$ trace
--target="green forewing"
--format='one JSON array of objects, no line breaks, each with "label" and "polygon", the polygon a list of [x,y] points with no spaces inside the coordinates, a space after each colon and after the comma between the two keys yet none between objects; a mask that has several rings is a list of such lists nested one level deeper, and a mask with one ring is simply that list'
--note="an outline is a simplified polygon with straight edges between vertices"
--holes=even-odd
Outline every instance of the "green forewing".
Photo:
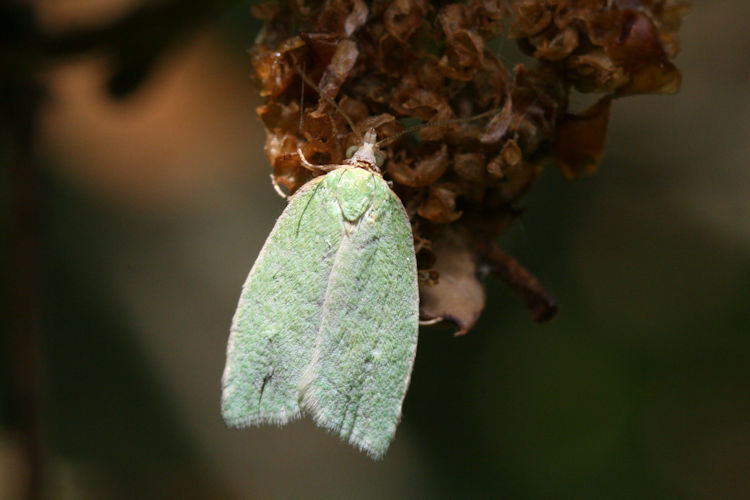
[{"label": "green forewing", "polygon": [[223,379],[222,414],[227,424],[239,426],[268,422],[282,424],[299,415],[298,396],[298,383],[315,346],[322,313],[322,306],[334,259],[343,235],[338,206],[327,186],[318,181],[306,185],[297,192],[281,215],[263,247],[245,282],[231,328],[227,351],[227,361]]},{"label": "green forewing", "polygon": [[418,325],[418,297],[416,266],[410,224],[401,203],[380,176],[358,168],[344,167],[306,185],[293,197],[272,232],[246,281],[231,332],[224,378],[223,415],[228,424],[241,426],[264,422],[284,423],[304,409],[313,415],[319,425],[338,432],[340,436],[374,456],[381,456],[386,450],[397,425],[414,358]]}]

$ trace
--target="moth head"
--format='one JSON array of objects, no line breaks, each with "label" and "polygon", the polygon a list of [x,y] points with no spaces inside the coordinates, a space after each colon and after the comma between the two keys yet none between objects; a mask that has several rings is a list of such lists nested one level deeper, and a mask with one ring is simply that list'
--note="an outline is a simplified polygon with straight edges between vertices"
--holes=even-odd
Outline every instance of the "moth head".
[{"label": "moth head", "polygon": [[356,146],[352,146],[347,149],[346,154],[347,158],[347,163],[351,165],[360,165],[364,163],[378,170],[382,165],[384,161],[384,157],[377,144],[377,137],[374,129],[370,129],[365,134],[362,145]]}]

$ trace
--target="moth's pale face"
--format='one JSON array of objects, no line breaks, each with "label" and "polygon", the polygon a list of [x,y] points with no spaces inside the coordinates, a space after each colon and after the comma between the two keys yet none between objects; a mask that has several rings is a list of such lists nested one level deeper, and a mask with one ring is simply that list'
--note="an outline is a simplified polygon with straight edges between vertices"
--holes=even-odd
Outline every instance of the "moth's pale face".
[{"label": "moth's pale face", "polygon": [[379,167],[383,164],[384,158],[377,145],[377,138],[374,130],[370,129],[365,135],[363,142],[359,147],[353,146],[346,151],[349,158],[345,163],[355,166],[361,166],[365,164],[372,170],[379,171]]}]

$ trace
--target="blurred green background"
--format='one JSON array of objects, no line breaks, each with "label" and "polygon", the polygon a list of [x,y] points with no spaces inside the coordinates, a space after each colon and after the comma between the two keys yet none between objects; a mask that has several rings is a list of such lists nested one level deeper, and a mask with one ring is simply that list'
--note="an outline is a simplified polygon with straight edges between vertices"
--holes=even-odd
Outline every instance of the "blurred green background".
[{"label": "blurred green background", "polygon": [[[306,420],[288,426],[227,430],[219,415],[220,380],[228,329],[242,282],[283,204],[271,187],[250,61],[246,51],[259,27],[248,14],[250,1],[226,1],[201,10],[199,2],[185,2],[186,28],[151,59],[116,60],[94,49],[46,61],[39,69],[39,82],[47,93],[40,105],[32,153],[39,171],[39,269],[37,315],[40,326],[41,442],[45,498],[291,498],[746,499],[750,489],[750,115],[750,33],[746,28],[750,3],[740,0],[695,3],[681,30],[683,87],[678,96],[638,96],[614,102],[605,159],[598,174],[569,184],[554,167],[548,167],[524,201],[525,215],[500,241],[556,295],[561,310],[551,324],[533,325],[516,297],[499,282],[488,279],[489,305],[475,330],[457,339],[450,329],[423,328],[402,424],[384,461],[373,462]],[[0,432],[0,498],[19,498],[29,471],[13,415],[14,309],[3,306],[2,428]],[[90,2],[53,0],[34,3],[42,29],[53,34],[115,22],[139,6],[137,0]],[[167,20],[125,32],[124,45],[148,42],[181,20]],[[5,206],[11,205],[13,180],[4,166],[1,184]],[[0,157],[5,164],[13,159],[12,135],[4,134]],[[12,266],[12,241],[6,238],[2,260]],[[3,234],[9,235],[12,222],[3,209]],[[19,284],[4,279],[6,299]]]}]

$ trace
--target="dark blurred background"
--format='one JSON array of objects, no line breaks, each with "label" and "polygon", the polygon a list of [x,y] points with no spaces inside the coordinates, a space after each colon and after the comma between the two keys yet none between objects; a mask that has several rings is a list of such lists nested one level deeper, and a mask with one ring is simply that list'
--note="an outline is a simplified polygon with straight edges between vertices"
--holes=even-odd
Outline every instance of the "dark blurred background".
[{"label": "dark blurred background", "polygon": [[228,329],[242,282],[284,202],[271,189],[262,125],[253,111],[258,102],[247,52],[259,27],[249,14],[250,1],[178,2],[44,0],[1,6],[2,80],[0,136],[3,286],[1,307],[0,498],[282,498],[745,499],[750,491],[750,167],[750,30],[750,3],[743,0],[696,2],[681,31],[683,87],[678,96],[637,96],[614,103],[605,159],[598,174],[570,184],[550,165],[524,201],[525,215],[501,243],[547,285],[561,303],[558,317],[544,326],[533,325],[516,296],[497,281],[488,281],[488,307],[476,328],[463,338],[453,338],[451,329],[423,328],[402,424],[384,461],[374,462],[306,420],[281,428],[226,429],[219,415],[220,380]]}]

